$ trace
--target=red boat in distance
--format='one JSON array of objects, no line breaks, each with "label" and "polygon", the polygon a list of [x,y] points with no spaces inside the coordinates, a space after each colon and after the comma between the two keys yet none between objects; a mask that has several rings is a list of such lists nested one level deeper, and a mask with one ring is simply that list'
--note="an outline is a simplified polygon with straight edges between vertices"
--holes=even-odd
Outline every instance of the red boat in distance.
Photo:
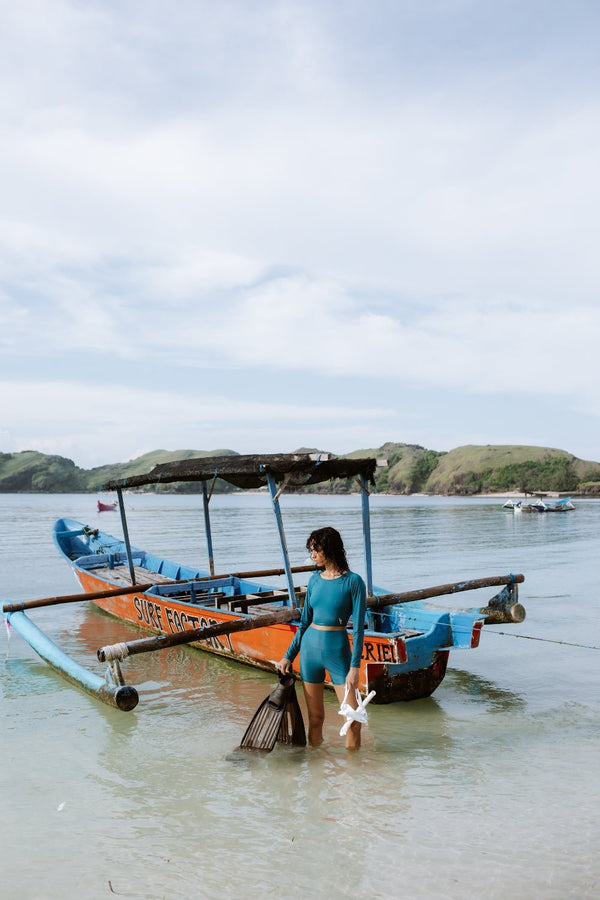
[{"label": "red boat in distance", "polygon": [[104,503],[98,500],[97,504],[97,508],[98,512],[109,511],[116,511],[117,507],[117,501],[110,503]]}]

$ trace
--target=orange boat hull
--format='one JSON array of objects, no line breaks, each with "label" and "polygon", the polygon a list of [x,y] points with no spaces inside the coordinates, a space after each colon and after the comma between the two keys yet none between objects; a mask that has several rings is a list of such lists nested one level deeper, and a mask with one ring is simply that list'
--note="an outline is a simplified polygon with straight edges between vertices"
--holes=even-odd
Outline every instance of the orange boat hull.
[{"label": "orange boat hull", "polygon": [[[141,591],[92,601],[101,609],[111,615],[152,633],[174,634],[216,624],[236,621],[240,616],[223,610],[207,609],[156,595]],[[237,632],[191,643],[193,647],[237,660],[273,672],[276,662],[283,657],[294,635],[296,626],[283,623],[252,630]],[[359,685],[362,691],[373,689],[373,685],[384,677],[386,664],[403,664],[407,658],[406,645],[403,638],[366,634],[364,642]],[[76,575],[85,592],[98,592],[115,586],[78,568]],[[299,659],[294,660],[294,670],[299,674]],[[328,679],[325,684],[332,686]]]}]

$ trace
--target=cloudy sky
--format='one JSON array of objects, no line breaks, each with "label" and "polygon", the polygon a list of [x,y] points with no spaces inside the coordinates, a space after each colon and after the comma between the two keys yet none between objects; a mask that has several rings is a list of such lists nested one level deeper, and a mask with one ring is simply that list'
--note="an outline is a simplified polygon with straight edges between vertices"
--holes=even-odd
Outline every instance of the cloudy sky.
[{"label": "cloudy sky", "polygon": [[0,452],[34,449],[67,456],[84,468],[129,459],[155,448],[284,452],[306,445],[340,453],[398,440],[444,451],[466,443],[521,443],[557,447],[600,462],[599,287],[600,2],[593,0],[97,0],[23,0],[0,3]]}]

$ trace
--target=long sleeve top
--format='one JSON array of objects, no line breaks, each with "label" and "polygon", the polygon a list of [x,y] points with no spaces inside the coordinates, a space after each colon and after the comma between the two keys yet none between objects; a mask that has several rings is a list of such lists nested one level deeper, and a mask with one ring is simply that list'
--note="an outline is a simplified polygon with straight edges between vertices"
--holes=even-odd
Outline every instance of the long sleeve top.
[{"label": "long sleeve top", "polygon": [[351,667],[359,667],[362,654],[366,608],[366,589],[363,579],[356,573],[348,572],[335,579],[323,579],[319,571],[310,577],[300,622],[295,635],[285,655],[292,662],[300,650],[303,634],[311,624],[325,626],[346,626],[351,616],[353,625],[353,638]]}]

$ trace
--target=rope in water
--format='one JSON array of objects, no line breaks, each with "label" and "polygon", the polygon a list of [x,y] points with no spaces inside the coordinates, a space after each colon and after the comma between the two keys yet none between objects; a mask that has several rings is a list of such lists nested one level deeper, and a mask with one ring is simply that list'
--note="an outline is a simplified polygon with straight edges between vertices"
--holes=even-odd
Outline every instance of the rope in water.
[{"label": "rope in water", "polygon": [[[590,645],[562,640],[545,638],[535,636],[511,633],[500,631],[490,631],[486,627],[485,634],[504,636],[535,641],[546,642],[559,645],[563,645],[578,648],[600,651],[600,646]],[[457,632],[461,632],[466,634],[470,634],[471,630],[462,626],[452,625],[444,623],[438,623]]]},{"label": "rope in water", "polygon": [[550,643],[585,649],[596,650],[600,650],[600,646],[589,645],[561,640],[551,639],[527,635],[509,633],[505,632],[486,631],[486,633],[517,638]]}]

